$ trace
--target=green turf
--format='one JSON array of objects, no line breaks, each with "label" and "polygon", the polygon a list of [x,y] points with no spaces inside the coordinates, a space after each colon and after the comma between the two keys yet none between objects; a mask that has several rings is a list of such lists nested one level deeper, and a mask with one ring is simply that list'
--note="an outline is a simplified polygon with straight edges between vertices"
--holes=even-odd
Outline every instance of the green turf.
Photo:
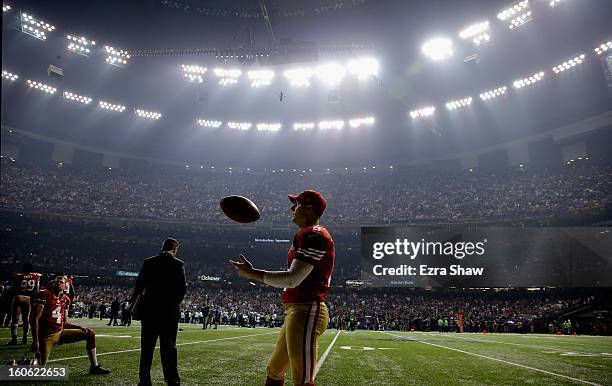
[{"label": "green turf", "polygon": [[[412,333],[360,331],[340,333],[315,380],[320,385],[553,385],[590,384],[612,385],[612,337],[488,334]],[[265,366],[272,352],[279,329],[222,327],[217,330],[201,330],[200,325],[180,325],[185,330],[178,332],[179,371],[184,385],[262,385],[265,378]],[[108,327],[98,321],[76,319],[72,322],[93,328],[98,335],[97,343],[100,363],[113,372],[106,376],[89,376],[84,342],[57,347],[51,354],[51,364],[69,366],[70,381],[56,384],[92,385],[99,384],[111,385],[126,384],[134,385],[138,382],[139,342],[139,327],[137,323],[131,327]],[[26,349],[22,346],[6,346],[10,333],[8,328],[0,328],[0,359],[1,363],[21,355]],[[319,357],[328,348],[336,334],[336,330],[328,330],[319,340]],[[153,384],[163,384],[163,376],[157,349],[152,372]],[[533,369],[516,366],[510,363],[527,366]],[[554,374],[543,373],[534,369],[540,369]],[[568,376],[576,380],[564,378],[557,375]]]}]

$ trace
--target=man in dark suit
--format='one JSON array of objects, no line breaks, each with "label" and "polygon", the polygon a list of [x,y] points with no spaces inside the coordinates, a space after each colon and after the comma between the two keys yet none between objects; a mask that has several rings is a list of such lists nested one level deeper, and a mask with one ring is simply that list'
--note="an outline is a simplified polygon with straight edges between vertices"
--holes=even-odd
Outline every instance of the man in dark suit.
[{"label": "man in dark suit", "polygon": [[130,303],[132,305],[138,295],[142,294],[140,306],[141,324],[141,349],[139,377],[141,386],[151,385],[151,378],[150,373],[154,350],[158,337],[160,338],[160,352],[165,382],[169,385],[180,385],[180,379],[177,367],[177,357],[176,340],[179,316],[179,306],[185,295],[186,285],[184,262],[176,257],[179,245],[177,240],[169,238],[164,241],[160,254],[146,259],[142,265]]}]

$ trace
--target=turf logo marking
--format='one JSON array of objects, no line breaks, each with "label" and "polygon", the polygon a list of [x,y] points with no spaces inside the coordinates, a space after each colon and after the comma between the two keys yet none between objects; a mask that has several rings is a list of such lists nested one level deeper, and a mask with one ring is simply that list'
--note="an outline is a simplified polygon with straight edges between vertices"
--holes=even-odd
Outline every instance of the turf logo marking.
[{"label": "turf logo marking", "polygon": [[361,351],[381,350],[392,350],[392,348],[377,348],[362,346],[341,346],[340,349],[348,350]]}]

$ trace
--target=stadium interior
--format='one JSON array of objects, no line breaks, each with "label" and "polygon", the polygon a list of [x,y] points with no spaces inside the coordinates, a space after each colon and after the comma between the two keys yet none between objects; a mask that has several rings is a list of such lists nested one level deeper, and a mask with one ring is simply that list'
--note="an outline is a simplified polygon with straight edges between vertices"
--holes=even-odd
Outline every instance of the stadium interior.
[{"label": "stadium interior", "polygon": [[[612,2],[605,0],[446,0],[330,0],[260,1],[164,0],[86,2],[13,0],[3,2],[0,197],[0,362],[21,355],[22,348],[7,347],[12,300],[11,277],[29,262],[45,283],[57,272],[71,275],[76,293],[69,317],[101,331],[97,352],[114,372],[100,384],[138,383],[138,339],[120,341],[112,336],[137,336],[138,322],[129,323],[128,301],[144,258],[156,254],[166,236],[180,240],[179,258],[185,261],[188,289],[181,306],[179,364],[184,384],[261,384],[276,333],[284,321],[281,290],[240,278],[228,260],[242,254],[264,269],[287,270],[286,254],[297,228],[291,221],[289,194],[316,188],[328,201],[320,222],[330,230],[335,244],[335,262],[328,299],[330,325],[319,344],[318,384],[513,384],[611,384],[612,289],[596,279],[612,271],[612,258],[593,271],[593,285],[564,287],[535,284],[529,287],[403,286],[375,287],[362,280],[362,227],[433,227],[443,229],[574,228],[595,229],[610,241],[612,217]],[[239,225],[223,215],[220,198],[231,195],[247,196],[260,208],[260,221]],[[82,352],[60,347],[53,354],[58,362],[74,365],[70,382],[82,385],[87,376],[78,370]],[[249,328],[262,332],[250,353],[239,345]],[[440,363],[438,376],[410,368],[410,364]],[[120,326],[106,326],[114,302],[120,303]],[[207,329],[203,306],[209,306],[215,330]],[[227,358],[254,363],[246,365],[228,364]],[[470,362],[462,374],[455,368],[457,363]],[[160,370],[153,374],[154,383],[164,382]],[[199,370],[197,357],[210,358]]]}]

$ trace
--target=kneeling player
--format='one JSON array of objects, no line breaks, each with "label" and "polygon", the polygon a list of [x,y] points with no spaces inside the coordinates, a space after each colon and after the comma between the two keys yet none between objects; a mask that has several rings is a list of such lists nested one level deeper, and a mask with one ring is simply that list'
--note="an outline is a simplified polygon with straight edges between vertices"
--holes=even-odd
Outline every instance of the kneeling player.
[{"label": "kneeling player", "polygon": [[51,350],[55,345],[83,341],[87,342],[86,346],[91,365],[89,374],[108,374],[110,371],[101,367],[97,362],[95,342],[95,333],[90,329],[72,324],[66,321],[66,316],[70,302],[69,298],[64,293],[67,278],[58,275],[50,284],[49,289],[41,290],[34,298],[31,322],[33,343],[32,344],[32,351],[40,353],[40,364],[45,366],[48,361]]}]

